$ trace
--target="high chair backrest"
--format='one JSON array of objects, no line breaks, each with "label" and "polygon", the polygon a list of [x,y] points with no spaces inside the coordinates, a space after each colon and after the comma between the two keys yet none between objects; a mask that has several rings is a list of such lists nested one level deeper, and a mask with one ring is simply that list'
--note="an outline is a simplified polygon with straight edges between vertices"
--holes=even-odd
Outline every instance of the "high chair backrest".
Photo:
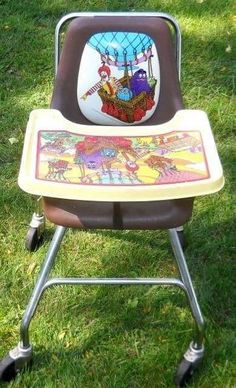
[{"label": "high chair backrest", "polygon": [[77,123],[85,124],[112,125],[135,125],[140,124],[150,125],[163,123],[171,119],[178,110],[183,108],[178,76],[177,65],[172,35],[167,21],[161,17],[139,15],[135,17],[129,14],[119,15],[103,15],[95,14],[95,16],[78,16],[69,24],[58,67],[51,107],[59,110],[68,119]]}]

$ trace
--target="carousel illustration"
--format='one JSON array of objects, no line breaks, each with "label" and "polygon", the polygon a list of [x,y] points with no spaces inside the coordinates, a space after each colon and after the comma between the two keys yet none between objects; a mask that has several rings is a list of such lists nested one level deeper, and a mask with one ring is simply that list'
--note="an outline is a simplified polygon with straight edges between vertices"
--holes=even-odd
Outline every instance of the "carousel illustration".
[{"label": "carousel illustration", "polygon": [[[86,44],[82,57],[78,81],[78,100],[80,108],[84,115],[92,121],[101,124],[130,124],[144,121],[152,115],[158,102],[160,84],[158,55],[153,41],[147,34],[131,32],[104,32],[93,35]],[[108,116],[112,119],[109,121],[104,121],[104,116]],[[88,72],[92,67],[92,71]]]},{"label": "carousel illustration", "polygon": [[177,131],[158,135],[137,137],[133,136],[126,137],[122,136],[91,136],[62,131],[40,131],[38,141],[37,166],[36,178],[52,182],[59,182],[86,185],[154,185],[171,184],[183,182],[191,182],[195,180],[207,179],[209,174],[202,145],[202,140],[199,132],[185,132]]}]

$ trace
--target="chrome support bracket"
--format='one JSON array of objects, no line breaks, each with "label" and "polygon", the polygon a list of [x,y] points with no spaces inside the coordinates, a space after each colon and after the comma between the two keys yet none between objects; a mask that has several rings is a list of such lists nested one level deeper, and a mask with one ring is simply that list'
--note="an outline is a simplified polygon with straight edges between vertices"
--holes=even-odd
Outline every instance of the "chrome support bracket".
[{"label": "chrome support bracket", "polygon": [[33,349],[31,345],[30,344],[27,348],[23,347],[21,343],[19,343],[15,348],[10,351],[9,352],[10,357],[15,361],[15,366],[16,370],[21,370],[25,365],[29,363],[29,362],[32,358],[33,353]]},{"label": "chrome support bracket", "polygon": [[202,347],[198,349],[195,348],[193,342],[191,342],[188,349],[184,355],[184,358],[188,361],[195,365],[197,365],[202,359],[204,355],[204,346],[202,343]]}]

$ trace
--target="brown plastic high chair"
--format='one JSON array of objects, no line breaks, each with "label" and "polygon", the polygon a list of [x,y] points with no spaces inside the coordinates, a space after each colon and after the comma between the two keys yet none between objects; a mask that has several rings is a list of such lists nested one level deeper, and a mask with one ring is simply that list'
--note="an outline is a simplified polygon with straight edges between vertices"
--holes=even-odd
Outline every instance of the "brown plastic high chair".
[{"label": "brown plastic high chair", "polygon": [[[19,178],[19,184],[23,190],[42,197],[44,216],[57,226],[39,276],[22,320],[19,345],[0,363],[0,380],[10,380],[33,359],[28,329],[41,297],[47,288],[57,285],[160,285],[177,286],[183,290],[187,298],[196,327],[195,335],[177,370],[175,380],[176,386],[184,386],[202,360],[204,353],[204,321],[191,280],[183,251],[183,226],[192,216],[194,197],[219,191],[223,184],[223,175],[207,116],[203,111],[184,110],[179,83],[181,50],[181,38],[179,26],[173,17],[162,13],[73,13],[62,17],[56,28],[56,77],[50,110],[33,110],[28,123]],[[168,230],[171,244],[181,278],[48,278],[57,253],[67,228],[85,229],[144,230]],[[43,214],[36,212],[32,220],[27,239],[30,250],[35,249],[41,237],[41,231],[44,220]],[[61,56],[60,51],[60,34],[65,23],[69,24]]]}]

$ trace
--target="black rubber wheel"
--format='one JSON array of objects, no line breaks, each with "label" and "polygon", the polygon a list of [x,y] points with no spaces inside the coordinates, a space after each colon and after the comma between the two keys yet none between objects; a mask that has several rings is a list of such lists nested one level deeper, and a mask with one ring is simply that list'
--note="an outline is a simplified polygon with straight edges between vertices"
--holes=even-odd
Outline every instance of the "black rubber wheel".
[{"label": "black rubber wheel", "polygon": [[9,355],[0,361],[0,381],[8,382],[12,380],[16,377],[17,373],[16,367],[15,364],[15,360],[10,357],[10,355]]},{"label": "black rubber wheel", "polygon": [[186,248],[187,244],[185,235],[183,230],[179,231],[177,231],[178,236],[181,246],[183,250]]},{"label": "black rubber wheel", "polygon": [[194,366],[192,362],[188,361],[184,358],[181,362],[177,370],[175,378],[175,383],[177,387],[185,387],[185,386],[190,380],[194,372]]},{"label": "black rubber wheel", "polygon": [[25,247],[28,251],[33,252],[37,250],[42,243],[43,239],[42,235],[40,236],[39,236],[37,228],[29,227],[26,237],[25,242]]}]

